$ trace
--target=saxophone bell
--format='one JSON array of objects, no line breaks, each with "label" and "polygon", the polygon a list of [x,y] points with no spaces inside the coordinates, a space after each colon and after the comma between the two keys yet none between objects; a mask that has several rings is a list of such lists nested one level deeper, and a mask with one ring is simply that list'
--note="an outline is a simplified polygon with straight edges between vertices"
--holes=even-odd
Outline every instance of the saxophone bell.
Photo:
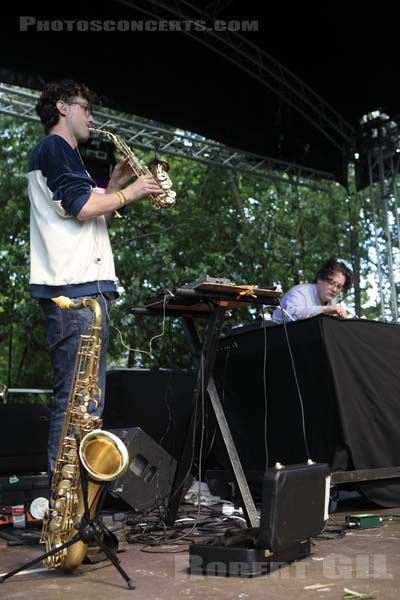
[{"label": "saxophone bell", "polygon": [[119,437],[110,432],[99,429],[96,429],[86,434],[81,441],[79,448],[79,455],[83,465],[91,478],[97,481],[112,481],[120,477],[127,470],[129,462],[129,454],[126,446]]},{"label": "saxophone bell", "polygon": [[156,170],[159,166],[161,167],[163,171],[168,172],[170,167],[167,161],[156,158],[153,158],[148,164],[149,169],[153,174],[153,170]]}]

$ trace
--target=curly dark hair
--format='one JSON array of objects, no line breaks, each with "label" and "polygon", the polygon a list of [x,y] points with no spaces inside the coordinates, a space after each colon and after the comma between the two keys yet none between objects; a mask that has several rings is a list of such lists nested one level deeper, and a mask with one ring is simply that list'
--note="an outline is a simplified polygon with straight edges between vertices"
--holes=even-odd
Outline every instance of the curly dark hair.
[{"label": "curly dark hair", "polygon": [[59,122],[59,113],[55,103],[59,100],[66,102],[77,96],[84,98],[91,105],[96,101],[96,94],[88,88],[85,84],[69,79],[63,79],[47,83],[40,96],[36,105],[35,109],[40,119],[46,134]]},{"label": "curly dark hair", "polygon": [[313,283],[317,283],[318,279],[325,280],[331,276],[335,273],[341,273],[345,278],[345,282],[343,288],[343,293],[345,294],[349,291],[353,284],[354,280],[354,275],[352,271],[347,266],[344,262],[338,260],[334,257],[330,257],[321,267],[317,273]]}]

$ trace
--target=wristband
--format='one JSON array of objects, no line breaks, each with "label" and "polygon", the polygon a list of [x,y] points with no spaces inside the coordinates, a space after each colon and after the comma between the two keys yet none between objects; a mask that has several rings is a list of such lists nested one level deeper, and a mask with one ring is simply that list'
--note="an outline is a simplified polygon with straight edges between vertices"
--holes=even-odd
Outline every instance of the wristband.
[{"label": "wristband", "polygon": [[126,203],[126,199],[122,191],[117,191],[116,194],[118,198],[120,203],[119,208],[123,207]]}]

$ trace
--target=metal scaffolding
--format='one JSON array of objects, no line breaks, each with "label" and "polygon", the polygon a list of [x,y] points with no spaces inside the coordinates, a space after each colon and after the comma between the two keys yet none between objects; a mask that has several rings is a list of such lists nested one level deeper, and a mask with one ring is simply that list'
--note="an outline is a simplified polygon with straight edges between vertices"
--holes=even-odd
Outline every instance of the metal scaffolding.
[{"label": "metal scaffolding", "polygon": [[[321,191],[327,191],[329,183],[335,180],[332,174],[304,167],[290,163],[231,148],[198,135],[171,128],[156,126],[143,119],[139,121],[137,117],[127,118],[119,116],[113,111],[105,109],[94,110],[94,114],[97,128],[109,130],[117,134],[125,140],[128,145],[146,151],[153,151],[160,155],[165,154],[224,168],[233,171],[270,180],[290,184],[293,180],[298,185]],[[0,83],[0,114],[32,121],[39,121],[34,109],[40,92],[33,91]]]},{"label": "metal scaffolding", "polygon": [[373,232],[379,287],[382,320],[387,320],[386,304],[389,297],[391,321],[398,322],[398,294],[397,287],[400,283],[400,228],[396,181],[399,168],[400,156],[400,130],[399,119],[392,119],[387,115],[379,111],[374,111],[363,117],[359,145],[361,154],[358,160],[366,162],[372,209]]}]

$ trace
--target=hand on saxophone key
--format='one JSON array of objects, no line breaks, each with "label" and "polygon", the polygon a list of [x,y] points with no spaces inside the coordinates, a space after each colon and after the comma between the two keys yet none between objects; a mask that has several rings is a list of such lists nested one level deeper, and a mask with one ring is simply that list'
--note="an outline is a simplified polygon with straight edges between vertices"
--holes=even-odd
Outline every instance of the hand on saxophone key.
[{"label": "hand on saxophone key", "polygon": [[109,215],[113,212],[122,208],[123,204],[128,204],[150,195],[155,196],[162,194],[162,190],[152,175],[146,174],[140,176],[132,183],[122,188],[116,185],[113,191],[110,190],[110,186],[108,186],[106,194],[101,194],[93,191],[88,200],[77,216],[78,219],[83,221],[99,215]]},{"label": "hand on saxophone key", "polygon": [[128,202],[133,202],[141,199],[151,194],[160,194],[162,191],[159,185],[151,175],[140,175],[135,182],[129,185],[122,190]]},{"label": "hand on saxophone key", "polygon": [[[119,189],[112,183],[108,192],[117,192],[128,193],[125,197],[128,203],[138,200],[146,196],[150,198],[152,207],[156,209],[174,207],[176,200],[176,194],[173,190],[171,180],[167,173],[169,166],[167,162],[154,157],[146,167],[135,155],[124,139],[112,132],[91,127],[90,129],[92,133],[103,135],[108,139],[112,141],[120,155],[125,159],[127,164],[132,169],[132,173],[138,177],[138,181],[133,184],[127,185],[121,184]],[[117,181],[118,175],[118,170],[123,169],[123,165],[119,166],[114,180]],[[145,179],[149,177],[153,176],[154,179]],[[82,218],[87,218],[84,212]],[[133,189],[133,195],[129,194]],[[155,183],[158,187],[153,187]],[[142,176],[146,177],[141,180]]]},{"label": "hand on saxophone key", "polygon": [[126,186],[131,179],[134,175],[131,167],[128,163],[124,157],[115,165],[110,180],[107,187],[107,193],[111,193],[119,190]]}]

